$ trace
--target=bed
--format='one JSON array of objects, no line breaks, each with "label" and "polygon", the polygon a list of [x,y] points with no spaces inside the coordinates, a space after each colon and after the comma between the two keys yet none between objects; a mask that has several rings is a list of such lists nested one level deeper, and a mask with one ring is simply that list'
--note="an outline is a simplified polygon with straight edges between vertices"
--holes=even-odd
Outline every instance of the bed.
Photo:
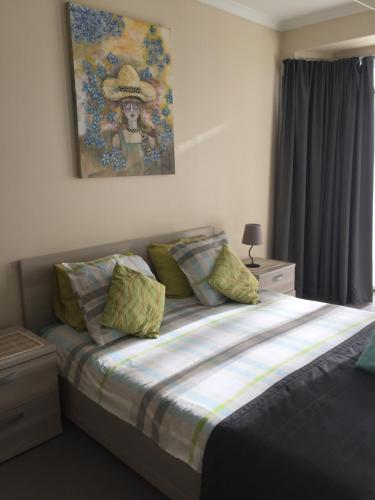
[{"label": "bed", "polygon": [[[254,306],[229,303],[213,308],[204,307],[193,298],[168,301],[159,339],[121,339],[106,346],[96,346],[86,333],[78,332],[65,325],[57,325],[51,307],[52,264],[64,261],[86,260],[131,250],[147,259],[147,246],[151,241],[166,242],[182,237],[213,234],[212,226],[161,236],[22,260],[19,264],[25,325],[56,343],[61,377],[62,406],[66,416],[172,499],[225,498],[318,498],[335,498],[366,499],[375,498],[375,487],[371,472],[375,465],[375,417],[374,378],[353,369],[355,361],[375,327],[375,315],[369,312],[303,300],[273,292],[261,291],[261,303]],[[366,442],[367,457],[362,457],[361,445]],[[346,467],[354,471],[351,476],[343,473]]]}]

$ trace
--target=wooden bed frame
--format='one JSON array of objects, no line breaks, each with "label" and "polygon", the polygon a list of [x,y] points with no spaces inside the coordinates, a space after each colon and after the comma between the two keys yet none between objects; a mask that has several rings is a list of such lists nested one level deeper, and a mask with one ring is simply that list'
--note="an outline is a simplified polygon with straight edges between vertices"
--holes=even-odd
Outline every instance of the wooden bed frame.
[{"label": "wooden bed frame", "polygon": [[[63,412],[69,419],[109,450],[116,456],[170,498],[177,500],[195,500],[199,498],[201,475],[183,462],[164,451],[154,442],[135,428],[107,411],[87,397],[66,380],[61,378],[61,392]],[[148,261],[147,248],[151,242],[165,243],[184,237],[191,237],[201,235],[211,236],[214,232],[212,225],[204,227],[151,237],[108,244],[25,259],[18,261],[24,319],[24,326],[35,332],[39,332],[41,328],[56,321],[52,305],[53,265],[62,262],[86,261],[117,253],[131,251]]]}]

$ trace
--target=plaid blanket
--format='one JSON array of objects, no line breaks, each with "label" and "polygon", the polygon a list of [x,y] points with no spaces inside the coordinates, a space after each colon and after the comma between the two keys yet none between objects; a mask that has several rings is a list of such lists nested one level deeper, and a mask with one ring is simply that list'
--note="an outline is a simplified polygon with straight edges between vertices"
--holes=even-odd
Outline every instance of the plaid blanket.
[{"label": "plaid blanket", "polygon": [[261,303],[254,305],[227,303],[214,308],[203,307],[193,298],[174,300],[168,299],[159,339],[122,338],[104,346],[95,345],[86,333],[79,333],[64,324],[45,329],[43,335],[57,345],[59,367],[62,375],[87,396],[110,412],[138,428],[165,450],[200,472],[206,443],[212,430],[219,422],[262,393],[275,383],[341,343],[375,320],[375,313],[299,299],[278,293],[265,291],[261,293]]}]

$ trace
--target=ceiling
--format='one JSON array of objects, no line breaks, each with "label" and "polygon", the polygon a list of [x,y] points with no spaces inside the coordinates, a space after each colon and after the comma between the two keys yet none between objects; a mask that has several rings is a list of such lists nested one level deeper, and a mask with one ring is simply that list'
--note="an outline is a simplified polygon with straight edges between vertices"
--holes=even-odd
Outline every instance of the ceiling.
[{"label": "ceiling", "polygon": [[375,10],[375,0],[197,0],[201,2],[269,27],[282,31],[284,31],[332,19],[354,14],[368,11],[371,9]]}]

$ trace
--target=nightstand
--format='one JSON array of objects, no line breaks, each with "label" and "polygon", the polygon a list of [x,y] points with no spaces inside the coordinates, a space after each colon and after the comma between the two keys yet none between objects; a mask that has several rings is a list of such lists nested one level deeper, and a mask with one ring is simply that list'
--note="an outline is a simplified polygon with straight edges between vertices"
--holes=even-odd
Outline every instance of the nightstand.
[{"label": "nightstand", "polygon": [[43,339],[21,327],[17,326],[0,331],[0,463],[62,432],[61,426],[55,346]]},{"label": "nightstand", "polygon": [[[295,296],[295,264],[293,263],[267,259],[259,258],[254,258],[254,263],[260,264],[260,267],[250,268],[249,269],[257,278],[259,282],[259,288],[271,290]],[[249,259],[245,260],[245,264],[249,262]]]}]

